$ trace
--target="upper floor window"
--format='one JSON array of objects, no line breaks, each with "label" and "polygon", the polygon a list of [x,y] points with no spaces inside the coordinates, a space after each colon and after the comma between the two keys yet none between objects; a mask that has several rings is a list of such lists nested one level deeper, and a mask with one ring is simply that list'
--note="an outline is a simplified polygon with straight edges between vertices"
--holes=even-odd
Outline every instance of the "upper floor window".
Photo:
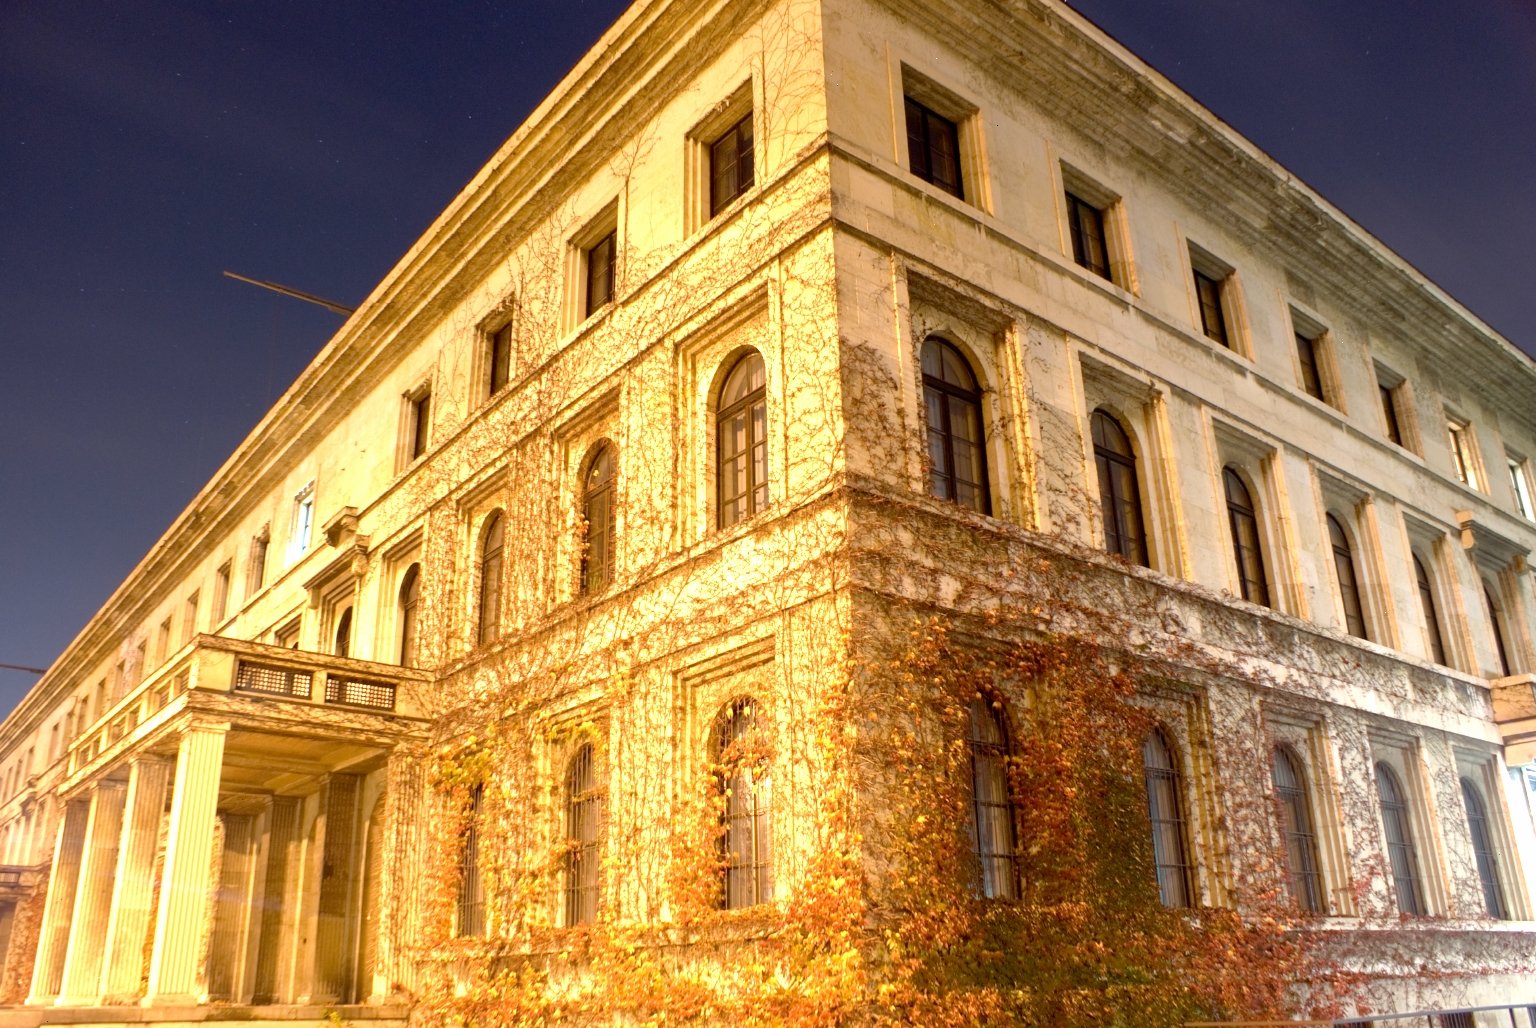
[{"label": "upper floor window", "polygon": [[1020,894],[1017,860],[1016,815],[1009,785],[1010,740],[1002,711],[979,694],[970,703],[967,740],[971,763],[971,824],[973,848],[979,864],[981,895],[986,898],[1017,899]]},{"label": "upper floor window", "polygon": [[961,168],[959,128],[956,122],[947,118],[907,95],[904,100],[907,137],[911,170],[914,175],[957,197],[964,198]]},{"label": "upper floor window", "polygon": [[1407,795],[1394,771],[1383,762],[1377,762],[1375,769],[1380,811],[1398,908],[1403,914],[1422,915],[1426,912],[1418,861],[1410,823]]},{"label": "upper floor window", "polygon": [[471,792],[466,812],[460,850],[460,878],[456,909],[456,933],[460,938],[485,935],[485,909],[483,879],[480,858],[484,793],[484,785],[477,784]]},{"label": "upper floor window", "polygon": [[1222,471],[1230,534],[1242,599],[1266,606],[1270,606],[1270,595],[1265,570],[1257,513],[1248,487],[1234,469],[1229,466]]},{"label": "upper floor window", "polygon": [[717,499],[718,527],[726,528],[767,507],[768,491],[766,421],[766,376],[762,357],[754,351],[740,358],[727,375],[722,386],[716,419],[717,435]]},{"label": "upper floor window", "polygon": [[982,420],[981,391],[968,362],[952,344],[936,336],[925,340],[921,353],[930,471],[930,490],[935,497],[953,502],[983,514],[991,514]]},{"label": "upper floor window", "polygon": [[406,463],[410,463],[425,455],[429,447],[431,393],[430,388],[424,387],[406,397]]},{"label": "upper floor window", "polygon": [[1413,554],[1412,559],[1421,607],[1425,621],[1431,657],[1437,664],[1448,665],[1447,656],[1434,593],[1433,585],[1426,567],[1417,554]]},{"label": "upper floor window", "polygon": [[711,757],[716,769],[716,784],[722,798],[720,852],[723,869],[721,905],[729,910],[771,901],[773,894],[769,809],[770,781],[762,748],[763,736],[754,699],[740,698],[729,703],[716,717],[712,734]]},{"label": "upper floor window", "polygon": [[167,617],[158,625],[156,641],[156,662],[163,662],[169,654],[170,649],[172,626],[171,618]]},{"label": "upper floor window", "polygon": [[252,539],[247,576],[247,596],[253,595],[264,586],[266,566],[270,543],[270,526],[263,526],[261,532]]},{"label": "upper floor window", "polygon": [[350,656],[350,647],[352,631],[353,608],[349,605],[338,616],[335,623],[333,652],[335,656],[344,658]]},{"label": "upper floor window", "polygon": [[611,230],[583,249],[584,277],[585,290],[584,295],[583,318],[590,317],[614,299],[616,252],[616,230]]},{"label": "upper floor window", "polygon": [[1160,899],[1167,907],[1186,908],[1194,905],[1194,869],[1188,854],[1183,777],[1175,749],[1161,729],[1154,729],[1145,739],[1142,747],[1148,811],[1152,832],[1153,854]]},{"label": "upper floor window", "polygon": [[183,642],[190,642],[197,633],[198,629],[198,616],[200,600],[200,594],[198,590],[190,594],[185,602],[183,610]]},{"label": "upper floor window", "polygon": [[1279,803],[1292,898],[1303,910],[1313,913],[1325,913],[1317,841],[1305,771],[1300,761],[1288,746],[1279,746],[1273,751],[1272,778]]},{"label": "upper floor window", "polygon": [[735,199],[749,190],[754,185],[754,146],[752,113],[749,112],[709,145],[710,216],[714,217]]},{"label": "upper floor window", "polygon": [[314,485],[312,481],[296,494],[294,501],[290,542],[291,557],[295,559],[307,552],[311,544],[314,516]]},{"label": "upper floor window", "polygon": [[486,343],[486,396],[490,397],[501,391],[509,382],[510,376],[513,335],[513,322],[509,320],[487,334]]},{"label": "upper floor window", "polygon": [[1191,243],[1189,253],[1193,284],[1201,331],[1208,338],[1226,348],[1241,352],[1237,330],[1238,294],[1234,269],[1209,253]]},{"label": "upper floor window", "polygon": [[1341,522],[1331,513],[1325,516],[1337,581],[1348,633],[1359,638],[1368,638],[1351,544]]},{"label": "upper floor window", "polygon": [[1510,474],[1512,493],[1515,500],[1515,509],[1527,519],[1536,520],[1536,501],[1533,501],[1533,491],[1529,461],[1511,453],[1506,455],[1508,469]]},{"label": "upper floor window", "polygon": [[1378,384],[1387,438],[1392,442],[1398,445],[1403,445],[1403,437],[1398,408],[1397,395],[1395,389],[1379,382]]},{"label": "upper floor window", "polygon": [[1129,438],[1116,420],[1103,410],[1096,410],[1091,417],[1091,430],[1107,551],[1146,567],[1149,561],[1141,507],[1136,461]]},{"label": "upper floor window", "polygon": [[1448,442],[1454,470],[1458,480],[1474,489],[1482,490],[1471,429],[1467,422],[1454,418],[1448,418],[1446,423]]},{"label": "upper floor window", "polygon": [[582,512],[585,536],[581,560],[581,592],[590,594],[599,591],[613,579],[615,547],[615,509],[614,494],[615,464],[613,447],[605,443],[598,445],[584,477],[582,497]]},{"label": "upper floor window", "polygon": [[406,667],[416,667],[418,645],[421,565],[413,562],[402,577],[399,593],[399,663]]},{"label": "upper floor window", "polygon": [[215,575],[212,610],[212,626],[216,627],[224,622],[228,612],[228,604],[232,575],[232,562],[226,561],[216,570]]},{"label": "upper floor window", "polygon": [[1465,811],[1486,912],[1489,917],[1502,920],[1510,917],[1504,898],[1488,814],[1479,789],[1469,778],[1463,777],[1460,782]]},{"label": "upper floor window", "polygon": [[1484,595],[1495,645],[1495,652],[1501,677],[1509,677],[1513,672],[1505,632],[1504,613],[1497,597],[1497,592],[1492,584],[1484,580]]},{"label": "upper floor window", "polygon": [[1100,207],[1084,199],[1069,189],[1066,193],[1066,203],[1073,258],[1078,265],[1107,280],[1111,280],[1111,267],[1105,228],[1105,213]]},{"label": "upper floor window", "polygon": [[482,531],[479,563],[478,615],[476,642],[483,645],[495,641],[499,636],[502,594],[505,517],[498,511],[488,517]]},{"label": "upper floor window", "polygon": [[583,743],[571,758],[566,767],[564,812],[566,845],[563,871],[564,923],[568,927],[595,921],[599,895],[599,835],[601,815],[601,795],[598,790],[594,761],[594,748],[591,743]]}]

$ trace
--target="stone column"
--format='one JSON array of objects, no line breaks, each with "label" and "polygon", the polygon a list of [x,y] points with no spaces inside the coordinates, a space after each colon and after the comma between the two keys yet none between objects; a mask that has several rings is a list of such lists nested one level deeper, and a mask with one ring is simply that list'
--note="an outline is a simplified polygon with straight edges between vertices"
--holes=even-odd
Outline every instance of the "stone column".
[{"label": "stone column", "polygon": [[42,925],[39,938],[28,1004],[51,1003],[60,989],[84,841],[89,809],[87,800],[68,801],[61,817],[49,878]]},{"label": "stone column", "polygon": [[98,1003],[100,974],[123,816],[125,783],[105,781],[98,784],[90,802],[80,869],[62,978],[62,991],[56,1002],[61,1006],[86,1006]]},{"label": "stone column", "polygon": [[141,979],[144,944],[149,929],[154,882],[153,875],[159,830],[172,763],[161,758],[143,757],[131,763],[122,828],[101,972],[100,991],[105,1002],[122,1002],[137,996]]},{"label": "stone column", "polygon": [[155,927],[147,994],[143,1005],[181,1005],[201,1003],[203,987],[199,980],[200,948],[206,925],[217,801],[227,724],[190,726],[183,732],[178,752],[159,904]]}]

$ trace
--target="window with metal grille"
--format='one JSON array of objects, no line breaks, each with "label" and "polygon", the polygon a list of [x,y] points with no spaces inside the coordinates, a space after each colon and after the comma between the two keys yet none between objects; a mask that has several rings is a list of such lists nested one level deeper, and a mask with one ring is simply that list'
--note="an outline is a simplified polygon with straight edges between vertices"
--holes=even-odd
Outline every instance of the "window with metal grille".
[{"label": "window with metal grille", "polygon": [[1420,603],[1425,621],[1431,657],[1437,663],[1445,666],[1448,662],[1433,587],[1428,571],[1418,555],[1414,554],[1412,558]]},{"label": "window with metal grille", "polygon": [[950,501],[984,514],[990,514],[990,500],[982,418],[981,391],[969,364],[961,353],[947,341],[935,336],[924,341],[921,357],[930,469],[930,492],[937,498]]},{"label": "window with metal grille", "polygon": [[312,674],[307,671],[241,661],[237,665],[235,684],[237,690],[303,698],[310,698],[312,686]]},{"label": "window with metal grille", "polygon": [[740,358],[727,374],[722,387],[716,420],[717,452],[717,525],[724,529],[767,507],[768,494],[765,367],[761,356],[754,351]]},{"label": "window with metal grille", "polygon": [[710,216],[714,217],[725,207],[754,185],[754,146],[752,113],[745,116],[709,145],[710,195]]},{"label": "window with metal grille", "polygon": [[1470,835],[1486,911],[1489,917],[1502,920],[1509,917],[1503,894],[1496,855],[1486,806],[1483,801],[1481,792],[1473,781],[1463,776],[1460,783]]},{"label": "window with metal grille", "polygon": [[1278,746],[1273,753],[1272,778],[1279,803],[1292,899],[1304,910],[1313,913],[1326,913],[1316,836],[1305,769],[1290,747]]},{"label": "window with metal grille", "polygon": [[375,682],[332,675],[326,678],[325,702],[364,707],[382,710],[394,710],[396,687],[392,684]]},{"label": "window with metal grille", "polygon": [[399,616],[400,622],[399,661],[402,666],[416,667],[418,638],[418,615],[420,599],[420,563],[413,563],[402,578],[399,594]]},{"label": "window with metal grille", "polygon": [[1225,347],[1230,348],[1231,342],[1222,300],[1225,279],[1218,279],[1196,267],[1193,273],[1202,331],[1207,337]]},{"label": "window with metal grille", "polygon": [[1237,569],[1241,595],[1245,600],[1266,606],[1270,605],[1269,589],[1265,572],[1262,547],[1256,511],[1248,488],[1238,473],[1230,466],[1223,470],[1223,480],[1232,546]]},{"label": "window with metal grille", "polygon": [[612,581],[615,561],[616,525],[614,446],[602,442],[595,449],[584,477],[582,496],[582,513],[584,532],[580,572],[581,592],[588,594],[600,591]]},{"label": "window with metal grille", "polygon": [[969,709],[967,740],[971,764],[971,831],[973,848],[979,865],[981,895],[986,898],[1015,899],[1020,896],[1015,811],[1008,779],[1008,764],[1011,753],[1010,741],[1004,717],[996,702],[979,695],[972,699]]},{"label": "window with metal grille", "polygon": [[592,244],[583,251],[585,270],[585,303],[583,313],[584,317],[590,317],[614,299],[616,251],[616,231],[610,231]]},{"label": "window with metal grille", "polygon": [[1067,213],[1074,261],[1080,266],[1107,280],[1112,279],[1105,231],[1104,212],[1101,208],[1078,196],[1069,190],[1066,194]]},{"label": "window with metal grille", "polygon": [[957,197],[964,198],[960,161],[959,129],[957,124],[910,97],[905,97],[905,114],[911,172],[916,176]]},{"label": "window with metal grille", "polygon": [[580,746],[567,765],[565,780],[565,825],[566,847],[564,862],[564,923],[568,926],[589,923],[595,920],[599,897],[599,839],[602,811],[602,796],[598,789],[594,761],[594,748],[589,742]]},{"label": "window with metal grille", "polygon": [[1348,633],[1359,638],[1369,638],[1364,617],[1354,559],[1350,542],[1341,522],[1331,513],[1325,516],[1337,580]]},{"label": "window with metal grille", "polygon": [[1149,562],[1140,498],[1136,459],[1129,438],[1117,420],[1103,410],[1096,410],[1091,417],[1091,431],[1100,497],[1101,512],[1107,550],[1137,564],[1148,566]]},{"label": "window with metal grille", "polygon": [[1167,907],[1186,908],[1194,904],[1193,866],[1188,854],[1183,777],[1175,748],[1161,729],[1155,729],[1144,739],[1143,756],[1148,812],[1152,833],[1153,855],[1160,899]]},{"label": "window with metal grille", "polygon": [[1419,915],[1426,913],[1418,862],[1410,823],[1407,795],[1393,770],[1381,761],[1374,768],[1385,841],[1399,910],[1404,914]]},{"label": "window with metal grille", "polygon": [[482,531],[479,567],[478,614],[476,641],[482,645],[495,641],[499,636],[503,572],[504,516],[498,511],[488,517]]},{"label": "window with metal grille", "polygon": [[728,909],[741,908],[773,900],[770,824],[770,779],[762,750],[763,737],[755,700],[740,697],[723,708],[714,721],[712,758],[715,765],[716,785],[723,799],[719,848],[723,871],[721,905]]},{"label": "window with metal grille", "polygon": [[481,837],[481,823],[484,800],[484,786],[477,784],[472,791],[465,815],[460,854],[460,878],[456,909],[456,934],[461,937],[481,936],[485,934],[485,909],[483,883],[479,857]]}]

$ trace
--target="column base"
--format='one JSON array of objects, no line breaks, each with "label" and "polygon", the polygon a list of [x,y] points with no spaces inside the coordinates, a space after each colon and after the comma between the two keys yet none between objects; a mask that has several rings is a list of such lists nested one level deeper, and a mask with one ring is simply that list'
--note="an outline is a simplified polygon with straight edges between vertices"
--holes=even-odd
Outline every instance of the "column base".
[{"label": "column base", "polygon": [[208,1002],[207,997],[190,994],[174,994],[165,993],[144,997],[137,1002],[140,1007],[169,1007],[194,1008],[204,1005]]},{"label": "column base", "polygon": [[78,997],[61,994],[51,1001],[51,1005],[61,1007],[96,1007],[102,1005],[102,999],[99,995],[84,997]]}]

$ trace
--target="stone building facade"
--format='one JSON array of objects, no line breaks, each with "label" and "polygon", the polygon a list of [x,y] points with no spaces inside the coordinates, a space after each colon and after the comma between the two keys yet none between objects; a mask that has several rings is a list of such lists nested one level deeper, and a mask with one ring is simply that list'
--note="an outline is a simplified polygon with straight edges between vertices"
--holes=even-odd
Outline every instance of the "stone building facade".
[{"label": "stone building facade", "polygon": [[[1020,600],[1041,561],[1070,569],[1078,601],[1158,610],[1138,631],[1177,638],[1242,673],[1214,676],[1196,667],[1162,704],[1184,868],[1169,903],[1223,905],[1242,854],[1222,842],[1224,774],[1271,782],[1311,836],[1306,904],[1361,942],[1379,1010],[1532,1003],[1536,666],[1530,553],[1536,545],[1536,365],[1375,239],[1123,48],[1056,0],[919,5],[903,0],[639,0],[527,120],[344,325],[0,728],[0,987],[19,1024],[60,1006],[101,1024],[220,1003],[302,1021],[342,1006],[350,1019],[401,1019],[426,978],[476,955],[475,941],[605,917],[666,920],[679,864],[665,827],[726,739],[752,721],[792,739],[823,682],[873,652],[862,632],[912,609],[969,618]],[[772,801],[731,810],[728,905],[784,903],[815,858],[818,768],[774,764]],[[461,781],[467,825],[430,759],[472,753],[516,703],[529,720],[517,774]],[[1265,766],[1233,768],[1230,756],[1243,711],[1263,722]],[[560,854],[544,899],[508,899],[536,852]]]}]

